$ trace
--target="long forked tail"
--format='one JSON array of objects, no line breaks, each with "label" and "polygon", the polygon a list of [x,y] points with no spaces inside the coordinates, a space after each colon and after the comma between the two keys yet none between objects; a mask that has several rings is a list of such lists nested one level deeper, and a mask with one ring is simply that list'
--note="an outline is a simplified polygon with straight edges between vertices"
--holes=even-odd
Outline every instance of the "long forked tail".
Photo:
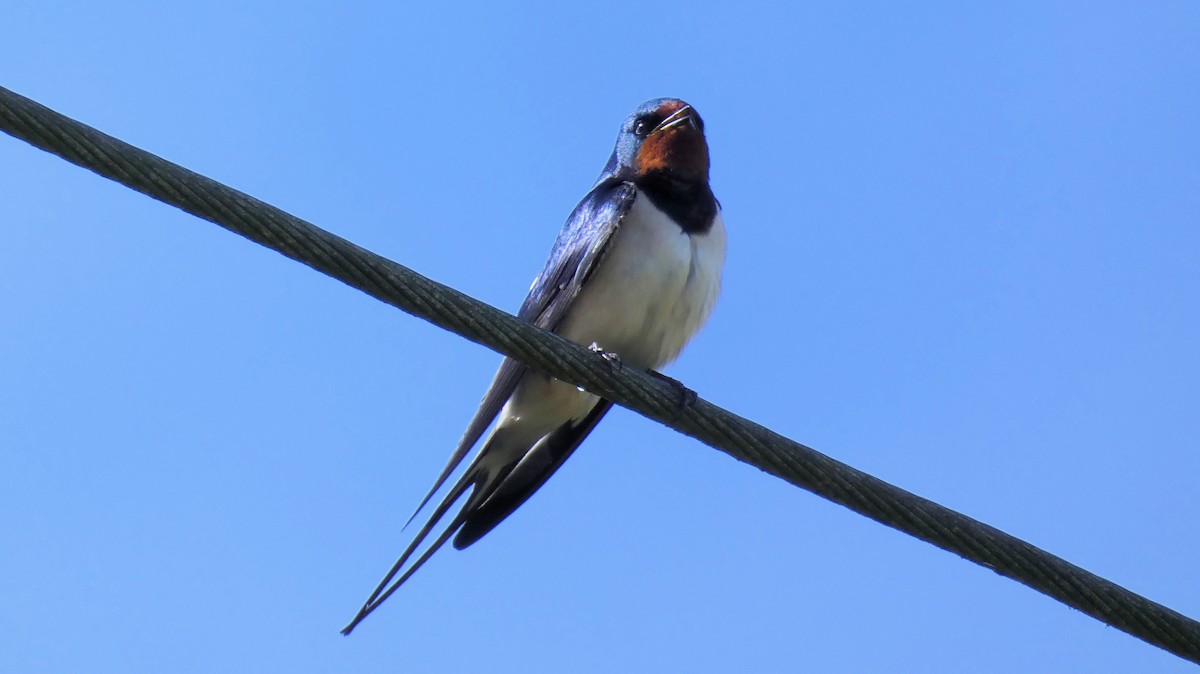
[{"label": "long forked tail", "polygon": [[[368,598],[355,617],[341,632],[346,636],[368,615],[386,600],[456,533],[455,547],[461,549],[470,545],[487,533],[529,498],[567,459],[611,407],[612,402],[600,400],[586,416],[576,423],[566,423],[538,441],[533,446],[498,470],[494,462],[484,461],[486,456],[505,453],[496,446],[512,442],[511,438],[502,439],[499,431],[492,436],[438,506],[410,544]],[[473,490],[458,513],[432,544],[400,575],[401,570],[446,513],[462,496],[467,489],[473,486]]]},{"label": "long forked tail", "polygon": [[493,421],[513,392],[526,370],[526,366],[509,358],[504,358],[475,415],[470,422],[459,443],[433,485],[403,526],[402,530],[407,528],[445,482]]},{"label": "long forked tail", "polygon": [[[350,623],[340,631],[344,635],[349,635],[357,625],[390,596],[405,582],[459,529],[477,503],[487,497],[480,489],[485,476],[472,465],[444,498],[412,541],[364,603]],[[475,487],[466,504],[425,552],[396,580],[391,582],[450,508],[471,485]]]}]

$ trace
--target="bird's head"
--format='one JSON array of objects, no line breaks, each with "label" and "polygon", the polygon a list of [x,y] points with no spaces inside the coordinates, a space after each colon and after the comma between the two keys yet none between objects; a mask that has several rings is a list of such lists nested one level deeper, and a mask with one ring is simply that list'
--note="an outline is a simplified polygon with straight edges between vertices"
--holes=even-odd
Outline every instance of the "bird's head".
[{"label": "bird's head", "polygon": [[657,174],[683,181],[708,181],[709,157],[702,119],[691,106],[682,100],[671,98],[661,98],[648,101],[637,108],[623,123],[613,154],[604,172],[620,179],[635,180]]}]

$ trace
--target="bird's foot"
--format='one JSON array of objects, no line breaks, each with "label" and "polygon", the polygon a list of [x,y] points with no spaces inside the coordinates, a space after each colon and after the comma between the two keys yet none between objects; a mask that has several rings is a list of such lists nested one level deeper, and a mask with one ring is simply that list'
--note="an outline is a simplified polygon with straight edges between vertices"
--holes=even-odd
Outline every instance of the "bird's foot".
[{"label": "bird's foot", "polygon": [[650,375],[663,381],[669,384],[675,389],[678,394],[679,398],[676,404],[675,414],[673,419],[677,419],[680,415],[698,399],[698,394],[678,380],[663,374],[654,370],[648,370]]},{"label": "bird's foot", "polygon": [[611,369],[618,370],[622,370],[623,364],[618,355],[614,352],[606,351],[595,342],[592,342],[588,348],[592,351],[600,355],[609,365]]}]

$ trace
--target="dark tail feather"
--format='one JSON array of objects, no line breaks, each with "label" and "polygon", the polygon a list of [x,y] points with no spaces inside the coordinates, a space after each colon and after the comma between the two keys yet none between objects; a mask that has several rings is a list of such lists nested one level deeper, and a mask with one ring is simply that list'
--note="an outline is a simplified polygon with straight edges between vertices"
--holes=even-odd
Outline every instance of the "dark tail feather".
[{"label": "dark tail feather", "polygon": [[[456,531],[465,517],[461,512],[451,524],[439,536],[435,541],[396,581],[373,600],[366,603],[352,621],[342,631],[342,635],[348,635],[357,625],[386,600],[422,566]],[[382,586],[376,590],[378,594]]]},{"label": "dark tail feather", "polygon": [[[601,400],[578,425],[564,424],[536,444],[522,460],[505,467],[492,478],[480,469],[480,462],[498,436],[494,435],[441,502],[412,541],[365,602],[354,618],[341,632],[349,635],[357,625],[386,600],[421,567],[451,536],[455,536],[454,546],[459,549],[469,546],[491,530],[523,503],[556,471],[611,407],[612,403]],[[474,487],[463,507],[432,544],[401,574],[401,570],[447,512],[468,488]]]},{"label": "dark tail feather", "polygon": [[546,482],[551,475],[562,465],[612,406],[611,402],[602,399],[578,424],[565,424],[538,442],[521,462],[491,490],[477,507],[465,507],[462,514],[464,519],[453,542],[455,548],[461,550],[476,542],[512,513]]},{"label": "dark tail feather", "polygon": [[439,489],[492,422],[511,395],[526,370],[526,366],[509,358],[504,358],[475,415],[470,422],[459,443],[431,488],[405,523],[401,530],[406,529]]},{"label": "dark tail feather", "polygon": [[445,482],[447,478],[457,465],[461,462],[462,454],[469,450],[469,446],[464,448],[466,438],[464,438],[464,442],[458,447],[428,493],[423,498],[402,527],[401,531],[405,530],[428,503],[436,492]]},{"label": "dark tail feather", "polygon": [[[502,468],[493,479],[479,466],[488,449],[500,436],[493,436],[440,503],[415,537],[361,607],[355,617],[341,632],[346,636],[368,615],[387,599],[423,565],[462,525],[476,508],[487,500],[505,480],[513,469],[512,465]],[[396,581],[392,581],[446,513],[461,497],[468,487],[474,487],[466,502],[455,517],[434,542]]]},{"label": "dark tail feather", "polygon": [[466,505],[452,521],[435,542],[414,564],[402,577],[389,588],[388,585],[453,504],[458,500],[469,486],[478,482],[478,477],[473,470],[468,470],[442,501],[429,519],[368,598],[353,619],[342,631],[342,635],[349,635],[354,628],[419,568],[461,525],[472,501],[477,499],[474,492]]}]

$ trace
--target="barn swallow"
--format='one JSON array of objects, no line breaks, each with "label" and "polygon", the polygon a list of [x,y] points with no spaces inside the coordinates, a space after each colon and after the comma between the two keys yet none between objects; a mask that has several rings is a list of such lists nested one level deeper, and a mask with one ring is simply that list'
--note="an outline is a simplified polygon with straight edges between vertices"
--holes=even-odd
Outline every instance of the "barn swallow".
[{"label": "barn swallow", "polygon": [[[709,186],[709,153],[702,119],[690,105],[678,99],[664,98],[645,102],[623,122],[613,152],[594,186],[570,214],[543,269],[533,282],[517,316],[575,342],[599,350],[625,365],[654,370],[672,361],[709,317],[718,295],[726,247],[726,235],[719,204]],[[463,549],[480,539],[529,498],[567,459],[612,406],[611,402],[505,358],[455,451],[416,511],[425,507],[498,415],[499,419],[479,452],[342,634],[347,634],[423,565],[452,535],[454,548]],[[470,487],[466,502],[435,541],[401,574],[403,568],[431,531]]]}]

